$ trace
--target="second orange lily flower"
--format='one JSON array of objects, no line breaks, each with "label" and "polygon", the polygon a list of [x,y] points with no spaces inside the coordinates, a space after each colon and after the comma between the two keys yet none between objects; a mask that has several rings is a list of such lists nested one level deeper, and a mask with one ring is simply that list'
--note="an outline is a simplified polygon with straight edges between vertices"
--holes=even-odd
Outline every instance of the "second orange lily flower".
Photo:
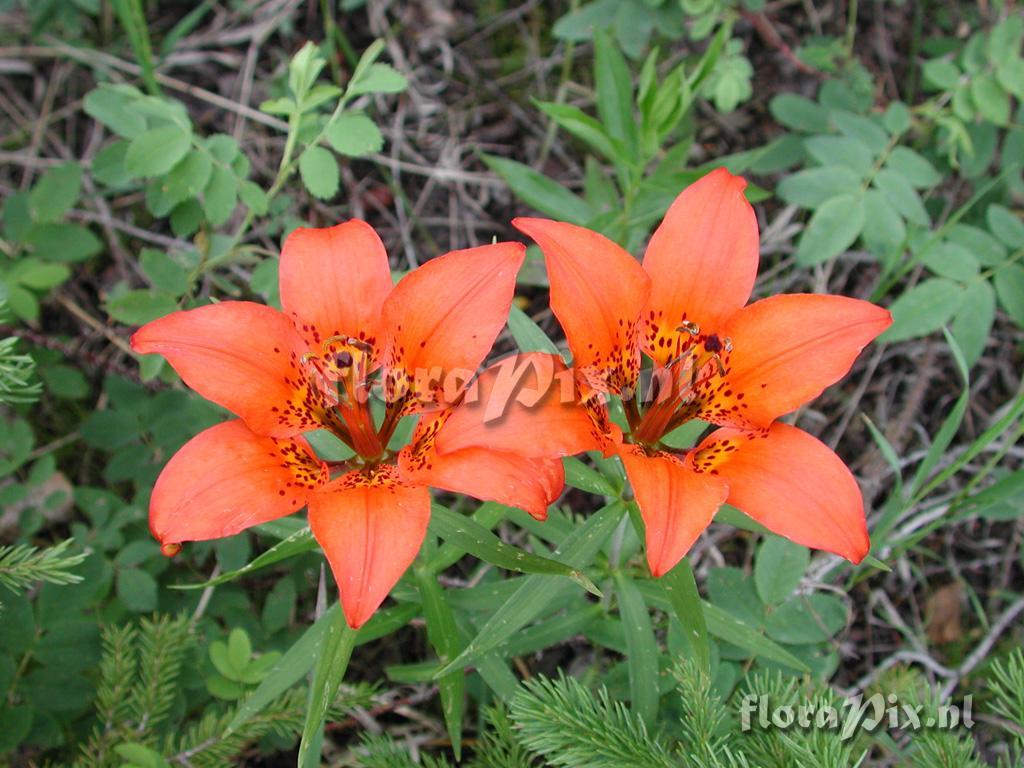
[{"label": "second orange lily flower", "polygon": [[[748,304],[759,262],[757,220],[744,195],[745,180],[719,168],[681,192],[650,240],[642,265],[615,243],[589,229],[550,220],[521,218],[512,223],[540,245],[548,267],[552,309],[567,335],[581,396],[603,438],[590,446],[621,457],[644,520],[647,558],[653,576],[665,574],[683,557],[726,500],[769,529],[800,544],[836,553],[856,563],[867,555],[869,544],[862,498],[855,479],[839,457],[816,438],[776,419],[809,401],[846,374],[863,347],[891,325],[889,312],[868,302],[839,296],[798,294],[776,296]],[[690,451],[676,451],[660,442],[666,435],[693,418],[719,426]],[[625,436],[609,421],[604,396],[621,395],[630,430]],[[643,352],[652,360],[651,385],[638,394]]]}]

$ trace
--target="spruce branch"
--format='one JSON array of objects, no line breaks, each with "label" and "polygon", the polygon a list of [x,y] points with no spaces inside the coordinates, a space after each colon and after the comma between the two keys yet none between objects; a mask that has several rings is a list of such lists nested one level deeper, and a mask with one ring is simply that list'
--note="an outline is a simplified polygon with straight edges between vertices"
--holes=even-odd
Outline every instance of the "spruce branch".
[{"label": "spruce branch", "polygon": [[642,720],[630,713],[622,703],[611,701],[606,689],[601,688],[595,696],[574,679],[561,676],[556,681],[540,676],[529,681],[513,696],[510,709],[512,719],[518,729],[521,743],[531,752],[543,758],[549,765],[570,768],[585,766],[589,768],[677,768],[678,762],[661,741],[649,734]]},{"label": "spruce branch", "polygon": [[68,555],[64,554],[73,542],[69,539],[53,547],[42,549],[27,545],[16,545],[0,546],[0,584],[14,591],[22,591],[34,583],[41,581],[60,585],[73,584],[81,581],[82,577],[68,571],[85,560],[86,554]]}]

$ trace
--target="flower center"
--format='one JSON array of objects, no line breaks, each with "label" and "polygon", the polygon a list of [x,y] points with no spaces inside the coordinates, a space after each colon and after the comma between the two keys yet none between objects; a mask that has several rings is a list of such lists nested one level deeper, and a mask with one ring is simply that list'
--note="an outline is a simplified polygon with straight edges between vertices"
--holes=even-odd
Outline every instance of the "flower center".
[{"label": "flower center", "polygon": [[652,373],[651,383],[643,399],[645,410],[641,416],[637,411],[631,423],[633,441],[654,448],[664,436],[695,416],[703,403],[727,385],[724,379],[729,367],[729,359],[733,348],[731,340],[714,334],[702,334],[697,324],[684,321],[677,331],[689,334],[689,338],[682,344],[679,354],[664,366],[656,367]]}]

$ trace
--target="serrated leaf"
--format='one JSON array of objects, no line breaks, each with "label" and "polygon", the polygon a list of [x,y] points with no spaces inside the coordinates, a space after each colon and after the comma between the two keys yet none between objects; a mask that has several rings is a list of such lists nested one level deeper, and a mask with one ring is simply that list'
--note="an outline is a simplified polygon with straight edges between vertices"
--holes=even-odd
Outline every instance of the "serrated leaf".
[{"label": "serrated leaf", "polygon": [[405,91],[408,86],[406,78],[391,66],[384,63],[374,63],[368,67],[356,78],[350,83],[346,92],[350,98],[367,93],[399,93]]},{"label": "serrated leaf", "polygon": [[326,149],[316,146],[309,146],[300,157],[299,164],[300,174],[303,182],[309,192],[316,197],[325,200],[332,198],[337,192],[339,188],[339,170],[334,156]]},{"label": "serrated leaf", "polygon": [[332,121],[325,130],[325,136],[333,149],[340,154],[357,157],[379,152],[383,146],[383,138],[376,124],[366,114],[344,112]]}]

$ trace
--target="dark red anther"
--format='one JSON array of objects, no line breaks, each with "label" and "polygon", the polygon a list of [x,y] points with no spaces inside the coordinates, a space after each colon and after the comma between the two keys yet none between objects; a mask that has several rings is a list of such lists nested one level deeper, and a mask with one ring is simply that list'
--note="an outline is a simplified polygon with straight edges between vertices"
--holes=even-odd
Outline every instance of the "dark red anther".
[{"label": "dark red anther", "polygon": [[708,336],[704,343],[705,348],[709,353],[716,354],[720,352],[724,347],[721,341],[717,335],[713,334]]}]

